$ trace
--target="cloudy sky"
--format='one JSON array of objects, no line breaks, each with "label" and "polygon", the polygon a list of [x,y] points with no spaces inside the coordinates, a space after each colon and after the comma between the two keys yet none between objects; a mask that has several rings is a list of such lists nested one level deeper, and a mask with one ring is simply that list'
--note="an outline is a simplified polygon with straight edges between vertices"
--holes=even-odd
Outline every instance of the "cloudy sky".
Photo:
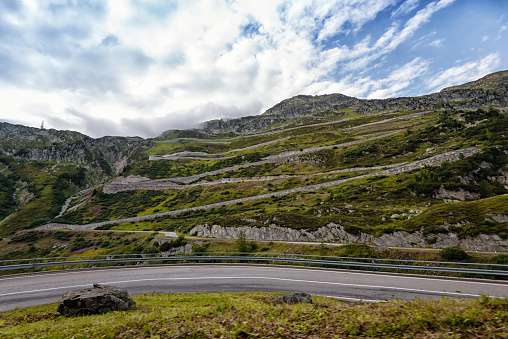
[{"label": "cloudy sky", "polygon": [[361,98],[382,98],[430,94],[445,87],[470,81],[492,72],[508,69],[508,0],[293,0],[181,0],[118,0],[86,1],[0,0],[0,121],[39,127],[43,119],[47,128],[76,130],[94,137],[113,135],[152,137],[167,129],[188,128],[210,119],[260,114],[282,100],[300,94],[316,95],[330,93],[340,93]]}]

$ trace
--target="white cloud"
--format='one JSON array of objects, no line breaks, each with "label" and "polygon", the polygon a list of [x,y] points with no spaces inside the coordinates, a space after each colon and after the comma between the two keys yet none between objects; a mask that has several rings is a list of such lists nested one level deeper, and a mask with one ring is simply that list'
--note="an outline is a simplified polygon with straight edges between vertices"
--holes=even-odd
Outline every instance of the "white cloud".
[{"label": "white cloud", "polygon": [[505,25],[502,25],[499,29],[497,36],[495,40],[499,40],[502,39],[503,32],[507,31],[508,29],[508,24],[503,24]]},{"label": "white cloud", "polygon": [[433,2],[429,4],[423,9],[419,11],[410,19],[406,23],[404,27],[401,32],[394,37],[386,47],[387,52],[392,50],[405,40],[412,36],[419,27],[425,23],[428,22],[431,16],[438,11],[452,4],[456,0],[441,0],[437,2]]},{"label": "white cloud", "polygon": [[368,95],[368,99],[374,99],[392,97],[396,96],[401,90],[407,87],[418,78],[427,72],[430,62],[417,57],[415,59],[390,73],[390,74],[387,78],[375,82],[372,86],[373,91]]},{"label": "white cloud", "polygon": [[479,60],[465,63],[461,65],[449,68],[439,73],[427,82],[427,88],[434,90],[440,90],[446,87],[464,83],[478,79],[494,71],[501,61],[499,53],[492,53]]},{"label": "white cloud", "polygon": [[452,4],[456,0],[442,0],[438,2],[432,2],[418,12],[406,22],[402,29],[399,28],[397,23],[393,24],[380,38],[371,44],[371,38],[369,35],[350,49],[346,46],[342,46],[336,49],[336,54],[332,58],[336,62],[347,62],[345,66],[348,70],[355,70],[364,69],[378,59],[394,51],[401,44],[411,38],[422,25],[429,21],[431,16],[438,11]]},{"label": "white cloud", "polygon": [[406,1],[402,3],[402,4],[397,10],[392,13],[392,16],[395,17],[401,15],[409,14],[412,11],[418,6],[419,0],[406,0]]},{"label": "white cloud", "polygon": [[[4,67],[0,71],[0,98],[3,106],[1,119],[37,126],[45,119],[49,128],[74,128],[93,136],[113,134],[153,136],[167,129],[188,127],[209,119],[257,114],[286,98],[302,93],[317,94],[335,92],[364,97],[383,97],[396,95],[427,70],[429,62],[415,56],[384,78],[374,79],[367,74],[369,69],[378,68],[384,63],[384,57],[410,38],[437,11],[451,4],[454,0],[442,0],[429,3],[405,22],[392,21],[380,36],[373,38],[362,30],[383,11],[394,8],[398,15],[412,13],[420,2],[408,0],[396,9],[397,0],[304,0],[295,2],[283,0],[240,0],[232,2],[223,0],[134,2],[126,0],[112,0],[108,2],[96,1],[61,3],[26,1],[25,7],[16,14],[0,14],[5,26],[0,27],[0,61]],[[337,39],[337,35],[353,40],[349,44]]]},{"label": "white cloud", "polygon": [[[329,8],[325,11],[320,11],[328,18],[319,34],[318,39],[322,40],[332,36],[340,32],[358,31],[365,23],[375,18],[379,12],[394,4],[394,0],[378,0],[374,1],[340,2],[335,4],[329,3]],[[344,26],[348,22],[352,27],[349,29],[345,29]],[[318,18],[323,19],[323,14]]]},{"label": "white cloud", "polygon": [[443,45],[444,39],[437,39],[433,41],[429,44],[429,46],[436,47],[441,47]]}]

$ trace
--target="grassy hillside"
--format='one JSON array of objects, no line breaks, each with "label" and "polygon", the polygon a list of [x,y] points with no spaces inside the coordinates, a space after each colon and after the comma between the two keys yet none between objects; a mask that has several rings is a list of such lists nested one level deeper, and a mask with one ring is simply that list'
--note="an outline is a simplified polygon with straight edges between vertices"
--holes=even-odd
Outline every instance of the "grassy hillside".
[{"label": "grassy hillside", "polygon": [[0,226],[0,237],[11,234],[21,229],[30,229],[47,222],[58,215],[67,198],[88,184],[90,179],[86,169],[76,164],[66,163],[28,161],[7,156],[0,156],[0,166],[2,170],[0,177],[0,221],[14,212],[11,217],[5,220]]},{"label": "grassy hillside", "polygon": [[[264,227],[271,225],[313,231],[331,223],[342,226],[351,234],[367,233],[376,236],[401,230],[412,232],[421,231],[430,246],[438,234],[455,233],[461,238],[477,236],[481,234],[496,234],[502,239],[508,238],[508,224],[502,220],[508,213],[506,195],[508,191],[508,116],[505,107],[489,107],[461,110],[462,104],[447,104],[436,110],[406,110],[403,105],[396,109],[383,108],[383,101],[361,101],[362,107],[373,107],[365,112],[357,99],[334,95],[327,97],[300,97],[285,101],[260,118],[268,123],[272,116],[282,118],[288,108],[287,122],[279,126],[274,122],[264,127],[226,137],[212,131],[223,124],[219,120],[209,124],[206,130],[195,130],[182,134],[177,131],[170,131],[156,140],[140,140],[136,138],[109,138],[93,139],[76,134],[25,128],[18,131],[12,142],[4,140],[2,144],[5,152],[0,158],[0,220],[12,215],[0,224],[0,236],[4,237],[49,222],[81,225],[144,216],[144,221],[134,220],[101,226],[102,229],[121,230],[178,231],[185,234],[198,224]],[[476,91],[494,90],[503,95],[504,72],[462,88],[448,90],[446,95],[464,95],[470,104]],[[95,151],[92,165],[80,163],[81,150]],[[43,157],[48,151],[57,161],[29,161],[26,157]],[[352,103],[350,107],[331,105],[330,100],[345,100]],[[63,215],[57,217],[65,200],[74,195]],[[399,99],[413,104],[424,97]],[[77,159],[72,162],[59,161],[70,154]],[[307,114],[316,99],[321,107]],[[18,130],[14,127],[2,125],[4,133]],[[82,190],[98,182],[103,183],[93,189]],[[466,157],[452,152],[468,150]],[[113,174],[113,166],[121,171],[118,176]],[[32,138],[38,144],[29,149]],[[312,117],[304,126],[305,117]],[[160,215],[170,212],[175,215]]]},{"label": "grassy hillside", "polygon": [[[224,202],[224,206],[205,210],[190,211],[176,216],[157,217],[157,223],[145,222],[128,223],[110,227],[114,229],[176,230],[186,233],[195,225],[207,223],[228,226],[253,226],[262,227],[272,223],[291,228],[314,230],[331,222],[342,225],[352,232],[360,231],[377,235],[398,230],[416,231],[423,230],[430,240],[436,233],[457,232],[462,236],[474,236],[480,233],[496,234],[505,239],[508,235],[507,225],[494,220],[489,216],[508,213],[505,195],[508,191],[503,179],[508,169],[508,115],[492,108],[488,110],[464,111],[437,111],[415,116],[397,115],[360,117],[327,125],[304,127],[265,136],[234,139],[222,139],[224,143],[184,140],[168,143],[172,147],[169,153],[182,152],[200,152],[200,156],[182,157],[171,160],[145,160],[126,167],[121,176],[140,175],[147,179],[167,179],[201,175],[189,184],[180,184],[180,189],[130,190],[108,195],[99,188],[75,201],[80,207],[65,214],[55,221],[73,224],[83,224],[153,214]],[[357,177],[366,174],[374,174],[387,166],[410,163],[465,147],[475,147],[481,152],[452,162],[446,161],[438,165],[391,175]],[[278,196],[269,194],[348,178],[352,180],[327,188]],[[460,202],[455,198],[439,198],[439,190],[463,193],[466,198],[477,202]],[[284,154],[289,151],[295,152],[279,161],[263,162],[267,155]],[[268,197],[229,205],[231,200],[264,195]],[[213,155],[215,151],[231,153],[211,159],[202,156],[203,152]],[[354,140],[357,145],[341,146]],[[163,149],[158,143],[157,150],[160,154]],[[374,136],[380,138],[369,141]]]},{"label": "grassy hillside", "polygon": [[427,338],[431,337],[476,338],[499,338],[508,336],[506,324],[508,320],[508,299],[497,300],[484,297],[477,300],[458,300],[442,299],[438,301],[419,300],[411,302],[402,300],[383,303],[359,305],[349,304],[325,297],[313,296],[313,304],[282,305],[271,302],[279,293],[224,293],[208,294],[195,293],[191,294],[147,294],[133,297],[138,304],[134,310],[97,315],[65,318],[56,313],[56,303],[0,313],[0,336],[7,338],[174,338],[256,338],[264,337],[283,338],[322,338],[326,337],[371,338],[387,337],[394,338]]}]

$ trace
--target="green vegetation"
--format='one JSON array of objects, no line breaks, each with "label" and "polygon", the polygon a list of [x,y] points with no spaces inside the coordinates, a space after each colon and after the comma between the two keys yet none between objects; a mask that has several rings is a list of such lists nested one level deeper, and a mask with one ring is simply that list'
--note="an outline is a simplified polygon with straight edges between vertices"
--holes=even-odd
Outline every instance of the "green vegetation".
[{"label": "green vegetation", "polygon": [[153,179],[184,176],[189,176],[217,170],[245,163],[250,163],[260,161],[266,154],[254,152],[254,153],[233,157],[228,159],[220,160],[193,161],[184,159],[180,161],[174,160],[169,160],[147,161],[137,163],[136,166],[129,166],[124,171],[123,175],[138,174]]},{"label": "green vegetation", "polygon": [[441,257],[446,260],[455,261],[462,261],[467,259],[471,257],[463,250],[458,248],[449,247],[449,248],[442,249],[440,252]]},{"label": "green vegetation", "polygon": [[0,221],[15,211],[17,206],[15,199],[13,197],[15,190],[16,176],[12,173],[7,176],[0,172]]},{"label": "green vegetation", "polygon": [[244,233],[241,231],[236,242],[236,246],[237,246],[236,250],[237,252],[242,253],[255,252],[258,248],[258,244],[254,241],[247,241]]},{"label": "green vegetation", "polygon": [[286,305],[272,303],[280,293],[247,293],[181,294],[146,294],[133,297],[137,304],[133,310],[78,317],[64,317],[55,313],[57,305],[52,304],[14,310],[0,313],[0,331],[5,338],[99,338],[163,338],[168,337],[191,338],[248,338],[263,337],[298,338],[319,337],[374,338],[384,337],[397,338],[452,337],[461,338],[500,338],[508,335],[506,324],[508,320],[508,299],[493,299],[486,297],[474,300],[460,300],[442,299],[435,301],[422,300],[410,301],[398,300],[384,303],[357,305],[349,304],[325,297],[313,296],[313,304]]},{"label": "green vegetation", "polygon": [[[23,160],[16,160],[11,157],[2,156],[0,160],[1,164],[5,165],[4,174],[0,172],[0,208],[1,212],[0,218],[4,217],[11,213],[16,211],[12,217],[2,223],[0,227],[0,236],[5,236],[22,229],[34,228],[54,218],[59,212],[66,199],[81,188],[87,183],[87,170],[83,167],[71,164],[48,162],[30,162]],[[16,191],[17,200],[13,198]],[[20,199],[23,194],[24,200]]]},{"label": "green vegetation", "polygon": [[67,256],[98,255],[129,253],[134,253],[138,254],[152,246],[153,235],[142,233],[119,232],[75,231],[60,230],[54,231],[42,231],[26,230],[17,232],[17,233],[0,241],[0,260],[22,259]]},{"label": "green vegetation", "polygon": [[[86,256],[128,254],[153,253],[165,252],[188,244],[192,245],[193,252],[224,252],[231,253],[235,252],[252,253],[290,253],[306,255],[338,257],[357,257],[402,260],[447,261],[466,261],[472,263],[506,264],[508,256],[503,254],[497,255],[478,254],[473,252],[461,257],[459,253],[465,253],[460,249],[445,249],[441,251],[434,251],[411,249],[390,249],[374,247],[364,244],[349,244],[341,246],[299,244],[295,243],[253,241],[246,239],[244,235],[235,240],[215,239],[200,239],[181,235],[177,238],[167,238],[167,242],[158,243],[163,236],[155,232],[134,233],[128,232],[98,231],[69,231],[65,230],[49,231],[39,231],[27,230],[6,238],[0,242],[0,260],[69,256]],[[444,273],[433,273],[437,275],[447,275]],[[59,269],[57,266],[47,270]],[[7,273],[19,273],[11,270]],[[159,240],[155,241],[155,235]]]}]

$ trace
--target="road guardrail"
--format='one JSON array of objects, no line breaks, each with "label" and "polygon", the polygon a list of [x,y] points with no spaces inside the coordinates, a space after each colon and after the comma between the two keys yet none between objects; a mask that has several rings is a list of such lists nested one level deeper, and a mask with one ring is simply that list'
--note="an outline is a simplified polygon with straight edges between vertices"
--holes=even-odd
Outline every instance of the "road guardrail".
[{"label": "road guardrail", "polygon": [[130,263],[139,264],[152,262],[157,263],[223,262],[264,263],[280,263],[298,265],[309,265],[342,268],[353,268],[366,270],[401,271],[416,272],[414,271],[457,273],[488,276],[508,276],[508,265],[495,264],[431,261],[406,260],[346,257],[338,257],[294,254],[266,253],[256,253],[202,252],[204,253],[180,254],[167,254],[163,253],[143,254],[133,254],[63,257],[6,260],[0,261],[0,276],[4,271],[21,270],[30,270],[34,271],[39,268],[59,267],[84,266],[110,265]]}]

